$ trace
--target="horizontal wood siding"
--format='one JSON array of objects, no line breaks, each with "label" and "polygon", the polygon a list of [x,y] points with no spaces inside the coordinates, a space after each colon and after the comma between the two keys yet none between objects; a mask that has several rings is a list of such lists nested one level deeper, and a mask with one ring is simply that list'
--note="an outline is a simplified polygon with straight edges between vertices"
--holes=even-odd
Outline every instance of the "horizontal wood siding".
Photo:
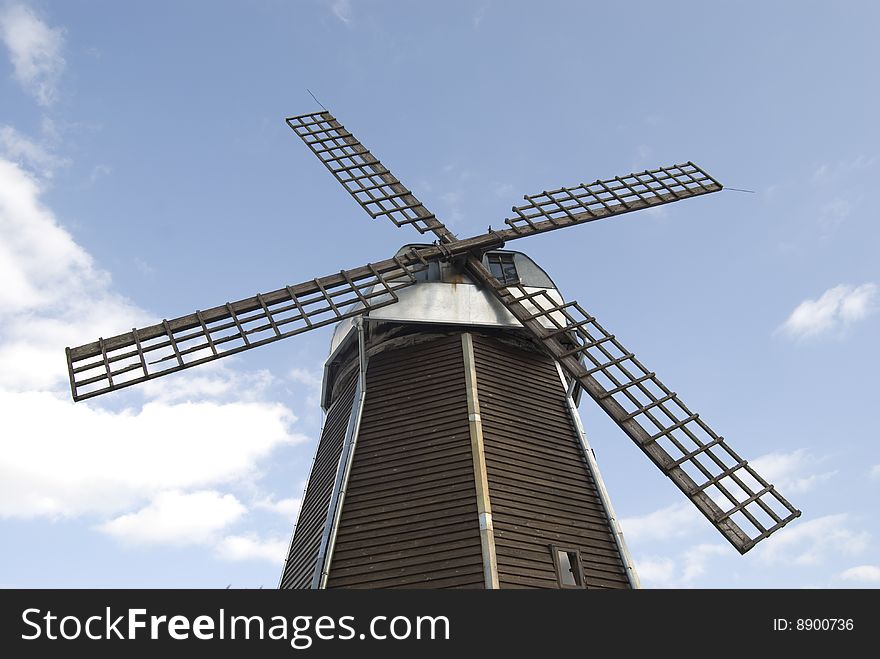
[{"label": "horizontal wood siding", "polygon": [[587,588],[628,588],[628,583],[622,562],[592,476],[586,463],[566,403],[566,396],[552,359],[545,355],[516,348],[491,336],[474,334],[474,351],[500,583],[501,588],[558,588],[550,544],[580,550]]},{"label": "horizontal wood siding", "polygon": [[469,432],[463,356],[460,334],[409,346],[391,349],[371,357],[367,368],[367,395],[328,580],[328,587],[363,588],[481,588],[484,581]]},{"label": "horizontal wood siding", "polygon": [[294,532],[289,554],[282,577],[281,588],[311,589],[321,539],[325,526],[329,503],[336,477],[339,460],[354,400],[356,377],[354,372],[329,411],[327,415],[306,491]]}]

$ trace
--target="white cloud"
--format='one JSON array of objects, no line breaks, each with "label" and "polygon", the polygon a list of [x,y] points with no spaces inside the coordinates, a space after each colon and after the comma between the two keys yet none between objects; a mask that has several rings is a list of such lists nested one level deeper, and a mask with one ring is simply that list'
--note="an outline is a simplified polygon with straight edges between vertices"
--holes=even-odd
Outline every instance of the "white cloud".
[{"label": "white cloud", "polygon": [[274,380],[274,376],[266,369],[249,372],[237,371],[222,361],[217,361],[201,365],[196,369],[178,373],[171,377],[148,381],[139,386],[140,391],[150,399],[167,403],[204,400],[223,401],[253,401],[263,399]]},{"label": "white cloud", "polygon": [[353,20],[353,12],[350,0],[332,0],[330,8],[333,14],[341,21],[346,24],[350,24]]},{"label": "white cloud", "polygon": [[636,561],[636,568],[641,584],[645,587],[663,587],[668,586],[673,582],[675,574],[675,564],[672,559],[665,557],[646,557]]},{"label": "white cloud", "polygon": [[81,292],[84,287],[96,289],[105,288],[109,282],[107,275],[96,271],[90,256],[75,243],[69,233],[59,226],[52,213],[39,200],[43,191],[39,182],[18,165],[5,159],[0,159],[0,233],[3,237],[0,266],[4,281],[13,276],[16,285],[0,288],[0,313],[32,311],[50,304],[63,302],[70,294]]},{"label": "white cloud", "polygon": [[871,470],[870,474],[872,478],[880,478],[880,464],[876,465],[874,465],[871,469]]},{"label": "white cloud", "polygon": [[34,96],[40,105],[48,106],[56,99],[58,80],[65,66],[62,50],[64,42],[64,30],[60,28],[51,28],[37,17],[33,10],[21,4],[9,5],[0,15],[0,37],[8,50],[13,67],[14,78],[23,86],[26,91]]},{"label": "white cloud", "polygon": [[682,573],[682,581],[688,585],[705,573],[707,564],[713,556],[722,556],[730,553],[732,550],[728,547],[717,544],[704,543],[688,549],[684,554]]},{"label": "white cloud", "polygon": [[[258,464],[276,448],[305,439],[290,430],[296,418],[288,408],[267,398],[268,372],[242,374],[223,364],[179,374],[139,388],[148,401],[141,409],[102,410],[103,400],[74,404],[70,401],[63,348],[154,321],[155,317],[112,291],[110,276],[98,268],[89,254],[78,245],[41,200],[42,185],[17,164],[0,158],[0,311],[0,417],[4,422],[0,441],[0,517],[68,517],[88,513],[117,514],[167,489],[208,488],[258,477]],[[241,389],[251,392],[242,399]]]},{"label": "white cloud", "polygon": [[[74,239],[43,200],[46,183],[55,169],[69,163],[49,148],[59,140],[59,131],[51,120],[42,119],[40,140],[30,139],[11,126],[0,126],[0,459],[0,519],[70,518],[89,514],[94,529],[129,543],[184,545],[206,543],[220,547],[217,555],[229,559],[282,557],[286,542],[228,531],[245,516],[246,508],[226,487],[254,492],[264,460],[278,448],[306,440],[291,429],[296,418],[288,407],[273,400],[269,389],[275,381],[269,371],[243,372],[234,369],[234,358],[147,384],[127,393],[75,404],[70,399],[63,349],[154,322],[157,317],[114,291],[110,277]],[[0,36],[11,54],[15,77],[43,106],[52,103],[63,64],[63,30],[45,26],[28,7],[6,4],[0,11]],[[298,510],[298,499],[267,500],[268,508],[289,517]],[[101,164],[92,171],[92,181],[111,172]]]},{"label": "white cloud", "polygon": [[307,390],[305,402],[309,409],[314,410],[320,407],[323,377],[323,367],[312,369],[298,367],[291,369],[288,373],[288,379],[305,386]]},{"label": "white cloud", "polygon": [[644,587],[674,588],[693,587],[695,581],[706,573],[707,565],[713,557],[731,554],[733,550],[726,546],[710,543],[701,543],[687,549],[682,553],[677,561],[667,557],[649,557],[638,560],[636,566],[639,577]]},{"label": "white cloud", "polygon": [[880,566],[870,565],[860,565],[846,570],[839,575],[841,579],[849,581],[873,584],[880,584]]},{"label": "white cloud", "polygon": [[67,377],[63,354],[64,345],[78,345],[108,332],[121,331],[154,319],[129,301],[111,291],[109,275],[96,267],[92,259],[59,224],[54,215],[41,201],[42,184],[16,163],[0,158],[0,280],[4,284],[0,289],[0,388],[22,391],[53,389],[63,385]]},{"label": "white cloud", "polygon": [[311,370],[298,367],[290,370],[287,376],[292,380],[301,384],[305,385],[314,392],[320,393],[322,385],[323,374],[321,369]]},{"label": "white cloud", "polygon": [[774,484],[778,490],[790,494],[803,493],[809,491],[816,485],[833,477],[838,472],[832,471],[817,473],[807,473],[815,468],[821,461],[804,449],[798,449],[789,453],[777,452],[763,455],[750,462],[751,466],[767,481]]},{"label": "white cloud", "polygon": [[689,501],[684,501],[663,508],[642,516],[622,519],[620,523],[627,539],[632,541],[653,540],[665,540],[688,535],[692,533],[705,523],[704,519]]},{"label": "white cloud", "polygon": [[293,521],[298,513],[301,505],[301,499],[297,498],[287,498],[275,501],[270,498],[267,498],[262,500],[258,501],[253,504],[255,508],[268,510],[279,514]]},{"label": "white cloud", "polygon": [[0,441],[0,517],[67,517],[87,513],[114,513],[164,490],[208,487],[251,479],[259,476],[258,463],[279,447],[305,439],[290,432],[291,414],[282,404],[266,402],[219,403],[207,401],[172,404],[156,402],[147,403],[139,411],[125,410],[116,414],[85,403],[73,403],[51,392],[0,392],[0,408],[5,426]]},{"label": "white cloud", "polygon": [[216,547],[216,554],[222,559],[230,561],[255,560],[262,560],[277,564],[281,563],[286,557],[289,540],[279,537],[262,538],[252,535],[232,535],[222,539]]},{"label": "white cloud", "polygon": [[220,531],[240,519],[247,510],[231,493],[223,495],[215,491],[202,491],[187,493],[176,491],[160,492],[150,504],[136,512],[123,515],[99,525],[100,530],[128,544],[159,544],[182,545],[203,544],[212,541]]},{"label": "white cloud", "polygon": [[868,316],[874,311],[878,288],[876,284],[869,282],[856,287],[845,285],[839,285],[827,290],[817,300],[807,299],[799,304],[778,330],[794,338],[806,338],[819,335],[837,329],[842,329]]},{"label": "white cloud", "polygon": [[46,178],[51,178],[55,169],[68,164],[69,161],[52,153],[44,146],[35,142],[19,132],[13,126],[5,125],[0,127],[0,154],[7,159],[17,162],[34,170]]},{"label": "white cloud", "polygon": [[849,555],[857,555],[867,548],[870,536],[867,532],[851,529],[851,520],[848,514],[833,514],[805,521],[784,530],[755,550],[758,554],[759,560],[767,564],[783,563],[805,566],[821,565],[830,557],[836,557],[842,554]]}]

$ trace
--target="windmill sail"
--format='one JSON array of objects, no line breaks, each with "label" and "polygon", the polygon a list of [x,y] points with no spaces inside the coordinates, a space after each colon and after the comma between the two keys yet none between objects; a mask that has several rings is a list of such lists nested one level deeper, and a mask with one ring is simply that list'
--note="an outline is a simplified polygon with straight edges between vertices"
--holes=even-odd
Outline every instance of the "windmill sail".
[{"label": "windmill sail", "polygon": [[514,216],[504,221],[510,228],[498,233],[506,240],[514,239],[669,203],[722,190],[724,186],[692,162],[687,163],[638,172],[568,188],[564,187],[534,195],[525,195],[526,204],[512,208]]},{"label": "windmill sail", "polygon": [[455,239],[445,226],[376,158],[347,130],[327,111],[287,118],[287,123],[305,143],[364,210],[373,218],[386,217],[397,226],[411,225],[421,233],[434,232],[443,242],[450,242]]},{"label": "windmill sail", "polygon": [[415,284],[417,272],[425,267],[414,252],[407,258],[398,257],[294,285],[160,323],[66,350],[73,400],[82,400],[231,355],[355,316],[397,302],[396,290]]},{"label": "windmill sail", "polygon": [[575,302],[560,304],[544,290],[529,292],[521,286],[506,286],[494,278],[477,259],[470,259],[470,272],[488,284],[497,297],[526,328],[534,334],[574,379],[656,465],[664,474],[668,476],[738,551],[742,554],[801,514],[742,458],[673,392],[669,389],[611,334]]}]

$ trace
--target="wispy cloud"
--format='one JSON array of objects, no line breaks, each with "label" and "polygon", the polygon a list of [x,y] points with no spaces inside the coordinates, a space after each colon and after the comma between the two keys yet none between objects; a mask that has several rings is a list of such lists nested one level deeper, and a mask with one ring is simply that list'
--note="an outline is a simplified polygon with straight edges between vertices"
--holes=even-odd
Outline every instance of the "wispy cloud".
[{"label": "wispy cloud", "polygon": [[495,185],[494,190],[495,195],[500,198],[504,198],[513,197],[514,193],[514,187],[511,183],[503,182]]},{"label": "wispy cloud", "polygon": [[103,164],[99,164],[94,166],[89,176],[89,182],[93,184],[101,178],[108,176],[112,173],[112,168]]},{"label": "wispy cloud", "polygon": [[709,564],[715,557],[728,555],[732,552],[731,548],[719,544],[709,543],[700,543],[683,551],[676,560],[669,557],[645,557],[636,562],[637,571],[641,582],[644,587],[677,588],[693,587],[699,578],[706,574]]},{"label": "wispy cloud", "polygon": [[140,391],[152,401],[168,403],[176,403],[196,401],[229,402],[248,402],[262,400],[275,379],[267,369],[249,372],[237,371],[221,361],[202,365],[199,369],[177,374],[172,378],[167,378],[145,382],[139,387]]},{"label": "wispy cloud", "polygon": [[13,76],[27,92],[34,96],[41,106],[51,106],[57,95],[57,85],[65,64],[62,52],[64,41],[64,30],[60,28],[51,28],[36,15],[33,10],[21,4],[13,4],[0,11],[0,37],[8,50],[13,67]]},{"label": "wispy cloud", "polygon": [[316,392],[320,392],[322,384],[322,370],[319,368],[312,370],[300,367],[295,367],[289,371],[288,376],[292,381],[297,382],[306,386]]},{"label": "wispy cloud", "polygon": [[322,365],[314,368],[295,367],[289,371],[288,376],[289,380],[305,386],[307,392],[307,396],[305,402],[310,409],[315,409],[320,405],[323,377],[323,370]]},{"label": "wispy cloud", "polygon": [[880,478],[880,464],[876,465],[874,465],[871,469],[871,470],[870,474],[872,478]]},{"label": "wispy cloud", "polygon": [[642,170],[649,166],[649,162],[653,157],[654,151],[652,147],[646,144],[639,144],[635,150],[635,156],[631,163],[631,167],[632,171],[637,171]]},{"label": "wispy cloud", "polygon": [[684,501],[657,510],[642,516],[622,519],[620,523],[626,538],[631,541],[652,540],[666,540],[691,534],[704,523],[704,519],[690,502]]},{"label": "wispy cloud", "polygon": [[665,557],[643,557],[636,562],[637,573],[640,581],[644,587],[665,587],[670,585],[674,581],[676,573],[676,564],[671,558]]},{"label": "wispy cloud", "polygon": [[462,200],[464,194],[460,191],[449,191],[443,194],[439,197],[447,204],[451,206],[454,205],[458,205]]},{"label": "wispy cloud", "polygon": [[444,216],[447,224],[453,226],[461,223],[465,218],[465,214],[463,210],[463,203],[465,195],[462,189],[450,190],[440,195],[440,199],[445,206]]},{"label": "wispy cloud", "polygon": [[774,536],[773,541],[764,543],[757,549],[759,560],[767,564],[790,564],[804,566],[820,565],[830,558],[842,555],[857,555],[867,548],[870,536],[867,532],[854,529],[849,514],[832,514],[802,522]]},{"label": "wispy cloud", "polygon": [[878,287],[875,283],[869,282],[856,287],[842,284],[829,289],[818,298],[805,300],[798,305],[777,331],[793,338],[806,338],[813,337],[833,331],[843,329],[867,317],[875,310]]},{"label": "wispy cloud", "polygon": [[346,24],[351,24],[353,20],[353,12],[351,0],[332,0],[330,3],[330,8],[335,17]]},{"label": "wispy cloud", "polygon": [[285,556],[288,546],[288,541],[281,536],[265,538],[253,534],[249,535],[231,535],[224,538],[217,544],[215,553],[219,558],[229,561],[261,560],[276,564],[280,563],[287,557]]},{"label": "wispy cloud", "polygon": [[814,171],[812,178],[813,182],[818,183],[831,183],[852,175],[856,172],[862,170],[872,167],[878,162],[877,156],[868,156],[863,154],[852,158],[834,162],[827,162],[819,164]]},{"label": "wispy cloud", "polygon": [[684,558],[682,572],[682,581],[687,584],[690,584],[705,573],[708,564],[713,557],[727,555],[732,551],[730,548],[719,544],[703,543],[689,549],[684,553]]},{"label": "wispy cloud", "polygon": [[815,470],[824,459],[818,458],[805,449],[800,449],[790,452],[776,452],[763,455],[751,461],[752,467],[768,481],[774,484],[778,490],[791,494],[804,493],[810,490],[816,485],[829,479],[838,473],[834,470],[818,472]]},{"label": "wispy cloud", "polygon": [[253,504],[254,508],[262,509],[271,511],[293,520],[298,513],[301,505],[301,500],[297,498],[287,498],[279,500],[275,500],[267,498],[262,500],[258,501]]},{"label": "wispy cloud", "polygon": [[69,164],[69,160],[53,153],[43,145],[36,142],[22,134],[13,127],[8,125],[2,125],[0,129],[0,156],[30,169],[45,178],[51,178],[55,170],[60,167]]},{"label": "wispy cloud", "polygon": [[479,4],[473,15],[472,22],[475,29],[479,28],[484,19],[489,6],[489,2],[484,2]]},{"label": "wispy cloud", "polygon": [[437,192],[436,196],[439,202],[440,214],[446,224],[451,227],[460,226],[463,221],[467,219],[467,214],[465,210],[468,201],[472,195],[474,183],[474,174],[470,169],[461,167],[456,163],[448,163],[441,168],[440,174],[434,177],[434,188]]},{"label": "wispy cloud", "polygon": [[818,222],[824,238],[829,236],[837,227],[845,222],[852,212],[853,208],[853,204],[847,199],[838,198],[830,201],[823,205],[819,210]]},{"label": "wispy cloud", "polygon": [[651,215],[657,217],[667,217],[669,213],[668,207],[665,205],[661,205],[659,206],[654,206],[644,210],[643,212],[648,215]]},{"label": "wispy cloud", "polygon": [[139,257],[134,257],[132,262],[136,270],[146,277],[149,277],[155,274],[155,269],[147,262],[143,259]]},{"label": "wispy cloud", "polygon": [[872,565],[860,565],[848,569],[842,572],[839,576],[842,580],[870,584],[880,584],[880,566]]}]

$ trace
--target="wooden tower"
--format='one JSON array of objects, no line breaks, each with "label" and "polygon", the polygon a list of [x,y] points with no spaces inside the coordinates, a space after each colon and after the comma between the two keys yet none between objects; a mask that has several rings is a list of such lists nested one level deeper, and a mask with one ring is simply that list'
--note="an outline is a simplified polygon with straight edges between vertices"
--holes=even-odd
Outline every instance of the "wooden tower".
[{"label": "wooden tower", "polygon": [[[327,417],[280,585],[294,588],[383,587],[480,588],[517,587],[574,587],[627,588],[638,583],[576,411],[572,383],[556,360],[490,295],[449,262],[427,271],[432,276],[400,293],[400,302],[342,323],[336,332],[325,372],[324,403]],[[523,253],[494,251],[485,254],[485,264],[500,277],[559,297],[551,278]]]},{"label": "wooden tower", "polygon": [[513,240],[716,192],[722,184],[690,162],[526,196],[500,229],[460,240],[327,111],[288,118],[287,123],[372,218],[384,218],[434,236],[434,243],[404,246],[392,258],[281,288],[66,350],[73,399],[83,400],[325,326],[337,324],[324,379],[323,405],[327,416],[281,580],[281,587],[539,587],[608,588],[637,586],[637,579],[576,411],[576,402],[585,392],[741,554],[801,514],[629,350],[576,302],[565,302],[548,275],[524,254],[502,249]]}]

